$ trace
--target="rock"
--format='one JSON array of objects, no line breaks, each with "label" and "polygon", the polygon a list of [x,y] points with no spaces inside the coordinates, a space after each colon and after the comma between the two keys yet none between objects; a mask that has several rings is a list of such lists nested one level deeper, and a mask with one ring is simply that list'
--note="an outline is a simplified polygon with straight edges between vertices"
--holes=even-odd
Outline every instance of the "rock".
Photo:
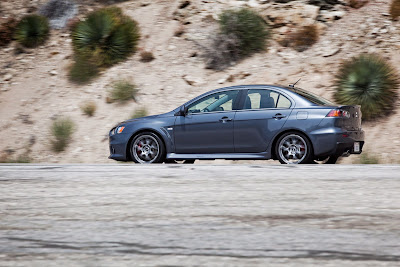
[{"label": "rock", "polygon": [[309,5],[299,2],[290,3],[281,5],[275,5],[265,11],[265,15],[268,19],[274,28],[277,28],[288,25],[296,25],[303,26],[313,24],[319,15],[320,8],[317,6]]},{"label": "rock", "polygon": [[11,74],[6,74],[3,79],[5,81],[10,81],[13,77],[13,75]]},{"label": "rock", "polygon": [[332,21],[341,19],[346,13],[345,11],[332,11],[322,10],[319,15],[318,18],[319,21],[327,22],[331,22]]},{"label": "rock", "polygon": [[218,79],[218,84],[222,84],[226,82],[226,80],[227,79],[223,78],[219,80]]},{"label": "rock", "polygon": [[250,0],[247,2],[247,6],[256,8],[257,7],[259,6],[259,2],[258,4],[257,0]]},{"label": "rock", "polygon": [[188,85],[195,86],[202,84],[202,83],[201,79],[197,78],[187,75],[183,75],[182,78]]}]

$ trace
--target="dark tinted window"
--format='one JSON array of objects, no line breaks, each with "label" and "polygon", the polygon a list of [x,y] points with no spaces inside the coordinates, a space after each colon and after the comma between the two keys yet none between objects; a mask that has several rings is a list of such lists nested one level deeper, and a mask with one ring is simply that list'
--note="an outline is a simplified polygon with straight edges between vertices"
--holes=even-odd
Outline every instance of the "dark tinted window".
[{"label": "dark tinted window", "polygon": [[274,91],[263,89],[252,89],[248,91],[248,93],[244,105],[244,109],[256,109],[277,108],[290,108],[291,102],[284,96]]},{"label": "dark tinted window", "polygon": [[315,104],[322,106],[334,106],[335,104],[324,98],[312,93],[302,89],[296,88],[292,88],[294,89],[290,89],[299,95],[305,98],[309,101]]}]

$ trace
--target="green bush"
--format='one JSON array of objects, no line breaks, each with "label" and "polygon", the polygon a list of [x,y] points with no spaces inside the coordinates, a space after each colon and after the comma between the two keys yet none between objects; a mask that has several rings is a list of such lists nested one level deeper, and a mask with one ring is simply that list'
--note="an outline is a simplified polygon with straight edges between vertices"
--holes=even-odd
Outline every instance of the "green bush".
[{"label": "green bush", "polygon": [[123,15],[121,9],[116,7],[110,7],[91,12],[84,21],[77,23],[72,32],[73,45],[75,50],[78,54],[83,54],[91,59],[98,66],[109,66],[125,59],[136,50],[137,43],[140,37],[138,24],[127,16]]},{"label": "green bush", "polygon": [[137,90],[136,86],[128,81],[124,80],[122,80],[114,83],[110,92],[110,98],[114,101],[124,102],[131,99],[135,99],[136,94]]},{"label": "green bush", "polygon": [[237,10],[227,10],[221,13],[219,22],[221,33],[228,35],[233,34],[239,39],[240,49],[242,54],[245,55],[250,54],[254,52],[260,51],[265,49],[266,43],[269,36],[269,31],[266,23],[260,15],[253,11],[246,8],[242,8]]},{"label": "green bush", "polygon": [[18,24],[17,20],[14,18],[12,17],[8,19],[0,26],[0,47],[8,44],[13,40],[13,36],[15,32],[16,28]]},{"label": "green bush", "polygon": [[400,15],[400,0],[392,0],[392,2],[390,8],[390,13],[391,17],[393,20],[397,20]]},{"label": "green bush", "polygon": [[148,115],[147,110],[144,108],[140,108],[138,109],[137,109],[131,114],[130,119],[132,119],[144,117]]},{"label": "green bush", "polygon": [[96,103],[92,101],[88,101],[84,103],[81,107],[82,112],[86,115],[90,117],[92,117],[94,114],[97,108]]},{"label": "green bush", "polygon": [[15,39],[22,45],[29,48],[36,47],[43,44],[47,39],[49,35],[49,24],[47,18],[39,15],[27,15],[21,19],[21,20],[18,24],[15,34]]},{"label": "green bush", "polygon": [[353,58],[343,63],[336,77],[336,91],[334,96],[338,104],[353,105],[357,104],[361,106],[363,118],[367,120],[373,119],[378,117],[393,109],[396,98],[399,85],[399,77],[396,70],[384,59],[376,55],[364,54]]},{"label": "green bush", "polygon": [[55,152],[59,152],[64,151],[66,147],[67,147],[71,140],[71,136],[74,130],[75,126],[72,120],[68,118],[59,118],[55,120],[51,126],[51,132],[53,136],[52,145],[52,147]]},{"label": "green bush", "polygon": [[79,57],[76,57],[74,62],[70,68],[69,70],[69,74],[68,76],[70,81],[71,81],[78,84],[85,84],[89,82],[98,75],[99,71],[97,66],[93,63],[86,57],[81,56],[77,56]]}]

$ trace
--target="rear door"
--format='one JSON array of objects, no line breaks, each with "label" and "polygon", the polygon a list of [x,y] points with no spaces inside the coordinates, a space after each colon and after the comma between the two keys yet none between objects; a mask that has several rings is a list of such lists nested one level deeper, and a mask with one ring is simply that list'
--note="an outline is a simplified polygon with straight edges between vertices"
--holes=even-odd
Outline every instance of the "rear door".
[{"label": "rear door", "polygon": [[239,90],[230,90],[216,93],[206,96],[188,106],[188,114],[185,116],[180,116],[176,119],[174,132],[176,153],[185,154],[199,154],[222,153],[230,153],[234,152],[233,132],[233,125],[236,111],[234,108],[238,98]]},{"label": "rear door", "polygon": [[250,89],[247,93],[242,109],[237,111],[235,118],[234,132],[235,152],[242,153],[254,153],[266,151],[268,146],[272,139],[284,125],[288,118],[292,110],[292,102],[285,96],[276,91],[265,89]]}]

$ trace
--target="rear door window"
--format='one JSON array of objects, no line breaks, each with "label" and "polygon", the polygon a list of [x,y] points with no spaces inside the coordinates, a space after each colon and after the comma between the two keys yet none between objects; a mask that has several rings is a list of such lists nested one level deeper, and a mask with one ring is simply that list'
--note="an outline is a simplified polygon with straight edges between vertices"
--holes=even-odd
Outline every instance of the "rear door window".
[{"label": "rear door window", "polygon": [[249,89],[244,104],[244,109],[256,109],[279,108],[290,108],[291,104],[290,100],[281,94],[277,92],[271,90],[261,89]]}]

